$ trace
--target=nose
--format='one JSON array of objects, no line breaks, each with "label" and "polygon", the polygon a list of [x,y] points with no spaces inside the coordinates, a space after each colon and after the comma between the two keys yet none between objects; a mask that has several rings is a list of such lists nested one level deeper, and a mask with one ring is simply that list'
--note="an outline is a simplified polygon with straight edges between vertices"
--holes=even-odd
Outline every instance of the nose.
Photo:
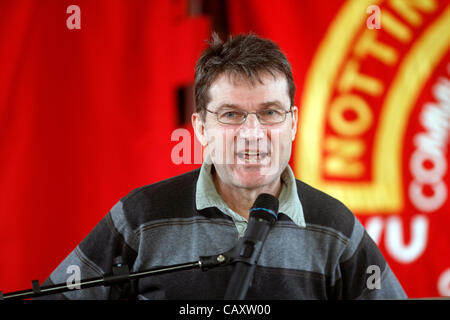
[{"label": "nose", "polygon": [[249,113],[245,122],[244,125],[247,124],[249,127],[254,128],[261,124],[259,122],[259,121],[256,114],[254,113]]},{"label": "nose", "polygon": [[250,139],[260,139],[264,138],[264,131],[256,115],[257,114],[251,113],[253,114],[248,114],[246,121],[242,124],[239,131],[239,135],[241,138]]}]

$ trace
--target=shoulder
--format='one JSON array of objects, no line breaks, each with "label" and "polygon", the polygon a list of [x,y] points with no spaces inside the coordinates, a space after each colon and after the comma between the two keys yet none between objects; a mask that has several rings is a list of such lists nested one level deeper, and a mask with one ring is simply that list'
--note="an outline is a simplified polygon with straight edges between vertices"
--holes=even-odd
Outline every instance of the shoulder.
[{"label": "shoulder", "polygon": [[315,188],[300,180],[296,179],[297,190],[303,209],[304,218],[307,225],[314,225],[323,227],[333,229],[348,238],[352,236],[356,218],[352,212],[341,201]]},{"label": "shoulder", "polygon": [[195,215],[195,200],[196,184],[200,169],[197,169],[186,173],[132,190],[129,194],[120,200],[121,209],[126,216],[131,227],[136,227],[151,220],[155,220],[171,218],[181,218]]}]

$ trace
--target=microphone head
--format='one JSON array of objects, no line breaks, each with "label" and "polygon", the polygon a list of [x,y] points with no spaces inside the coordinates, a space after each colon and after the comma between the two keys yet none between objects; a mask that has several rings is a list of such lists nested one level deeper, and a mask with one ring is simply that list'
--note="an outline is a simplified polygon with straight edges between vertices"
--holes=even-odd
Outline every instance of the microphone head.
[{"label": "microphone head", "polygon": [[263,193],[258,196],[250,210],[250,217],[254,217],[258,219],[262,219],[272,223],[276,221],[278,217],[278,213],[279,203],[278,199],[272,195]]}]

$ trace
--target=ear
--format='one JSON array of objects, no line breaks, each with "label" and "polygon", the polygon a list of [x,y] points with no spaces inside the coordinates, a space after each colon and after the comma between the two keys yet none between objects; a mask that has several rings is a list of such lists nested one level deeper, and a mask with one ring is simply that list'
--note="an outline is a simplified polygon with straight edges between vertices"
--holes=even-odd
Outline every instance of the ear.
[{"label": "ear", "polygon": [[294,141],[296,136],[298,121],[298,109],[296,106],[292,106],[291,108],[292,112],[291,111],[292,119],[292,124],[291,122],[292,128],[291,126],[292,134],[292,141]]},{"label": "ear", "polygon": [[201,116],[199,113],[193,113],[191,117],[191,120],[195,135],[204,148],[207,144],[207,140],[205,128],[205,123],[202,121]]}]

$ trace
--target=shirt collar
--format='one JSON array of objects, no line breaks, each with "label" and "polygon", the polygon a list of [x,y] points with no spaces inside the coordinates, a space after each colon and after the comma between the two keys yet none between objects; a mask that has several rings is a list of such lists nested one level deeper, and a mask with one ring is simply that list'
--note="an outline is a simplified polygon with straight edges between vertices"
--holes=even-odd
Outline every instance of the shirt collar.
[{"label": "shirt collar", "polygon": [[[212,164],[204,162],[201,167],[196,189],[196,204],[197,210],[199,210],[210,207],[216,207],[229,216],[235,221],[246,221],[243,217],[231,210],[220,196],[216,190],[211,172]],[[297,226],[304,227],[306,226],[304,218],[302,205],[298,195],[295,177],[292,170],[289,165],[288,165],[281,175],[282,185],[282,189],[279,198],[280,207],[279,208],[279,212],[287,215]]]}]

